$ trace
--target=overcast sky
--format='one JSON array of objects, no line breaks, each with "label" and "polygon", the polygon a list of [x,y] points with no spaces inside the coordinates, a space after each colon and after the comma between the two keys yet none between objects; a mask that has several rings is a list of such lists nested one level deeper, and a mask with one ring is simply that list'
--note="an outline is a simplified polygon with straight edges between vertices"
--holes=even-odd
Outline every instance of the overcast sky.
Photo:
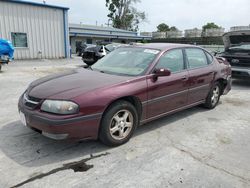
[{"label": "overcast sky", "polygon": [[[214,22],[228,30],[230,26],[243,25],[250,25],[250,0],[141,0],[141,3],[136,4],[136,9],[146,12],[148,21],[140,25],[140,31],[155,31],[158,24],[164,22],[171,26],[175,26],[181,30],[190,29],[195,27],[200,28],[207,22]],[[105,6],[105,0],[46,0],[47,4],[51,4],[65,6],[70,8],[69,15],[69,22],[74,23],[93,24],[97,24],[99,25],[107,23],[107,16],[108,12]],[[36,2],[44,2],[41,0],[32,0]]]}]

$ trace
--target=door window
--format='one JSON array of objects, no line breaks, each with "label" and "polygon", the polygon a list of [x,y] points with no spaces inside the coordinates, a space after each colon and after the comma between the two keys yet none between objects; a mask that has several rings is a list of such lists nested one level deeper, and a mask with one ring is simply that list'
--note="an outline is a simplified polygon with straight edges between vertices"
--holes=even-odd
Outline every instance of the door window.
[{"label": "door window", "polygon": [[182,49],[175,49],[177,50],[172,50],[163,55],[160,59],[157,65],[156,64],[156,68],[160,68],[169,69],[172,73],[177,72],[184,70],[184,63]]},{"label": "door window", "polygon": [[203,67],[207,65],[207,58],[204,52],[203,51],[203,50],[196,48],[188,48],[187,50],[186,48],[186,53],[188,62],[189,64],[189,68],[194,68]]},{"label": "door window", "polygon": [[210,54],[206,52],[205,52],[208,58],[208,64],[211,64],[213,61],[213,56]]}]

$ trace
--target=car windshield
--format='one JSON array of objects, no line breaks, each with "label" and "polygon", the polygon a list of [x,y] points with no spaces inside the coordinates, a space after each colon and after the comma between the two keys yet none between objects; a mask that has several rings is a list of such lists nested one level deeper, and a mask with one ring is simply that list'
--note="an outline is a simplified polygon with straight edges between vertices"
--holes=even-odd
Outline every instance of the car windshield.
[{"label": "car windshield", "polygon": [[241,44],[235,45],[229,48],[231,50],[238,50],[240,49],[243,50],[241,49],[246,50],[250,50],[250,43],[243,43]]},{"label": "car windshield", "polygon": [[155,58],[159,52],[159,50],[140,48],[129,47],[125,48],[119,48],[115,50],[98,61],[97,62],[97,63],[92,66],[92,69],[95,70],[106,73],[111,74],[122,75],[133,76],[137,76],[142,74],[152,62]]}]

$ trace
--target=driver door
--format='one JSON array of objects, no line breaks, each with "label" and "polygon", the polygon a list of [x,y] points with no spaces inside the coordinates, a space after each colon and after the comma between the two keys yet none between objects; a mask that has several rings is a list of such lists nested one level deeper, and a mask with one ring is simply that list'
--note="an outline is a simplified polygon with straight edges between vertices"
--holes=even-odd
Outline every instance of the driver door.
[{"label": "driver door", "polygon": [[147,119],[153,118],[160,115],[174,110],[187,105],[188,93],[188,72],[185,65],[184,61],[183,50],[181,49],[175,49],[168,51],[162,55],[157,64],[155,68],[161,68],[168,69],[172,72],[170,76],[158,77],[156,81],[151,78],[149,76],[147,80],[148,88]]}]

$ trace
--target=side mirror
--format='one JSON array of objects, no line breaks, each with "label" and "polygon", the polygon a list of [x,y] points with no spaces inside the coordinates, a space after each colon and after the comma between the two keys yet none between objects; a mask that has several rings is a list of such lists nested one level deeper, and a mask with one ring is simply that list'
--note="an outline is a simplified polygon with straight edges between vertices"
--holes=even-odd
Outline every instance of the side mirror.
[{"label": "side mirror", "polygon": [[170,76],[171,75],[171,71],[168,69],[161,68],[159,69],[155,69],[154,74],[154,76],[159,77]]},{"label": "side mirror", "polygon": [[217,51],[212,51],[213,56],[215,56],[219,53]]},{"label": "side mirror", "polygon": [[218,50],[214,51],[212,51],[213,56],[218,56],[216,55],[220,54],[220,51]]}]

